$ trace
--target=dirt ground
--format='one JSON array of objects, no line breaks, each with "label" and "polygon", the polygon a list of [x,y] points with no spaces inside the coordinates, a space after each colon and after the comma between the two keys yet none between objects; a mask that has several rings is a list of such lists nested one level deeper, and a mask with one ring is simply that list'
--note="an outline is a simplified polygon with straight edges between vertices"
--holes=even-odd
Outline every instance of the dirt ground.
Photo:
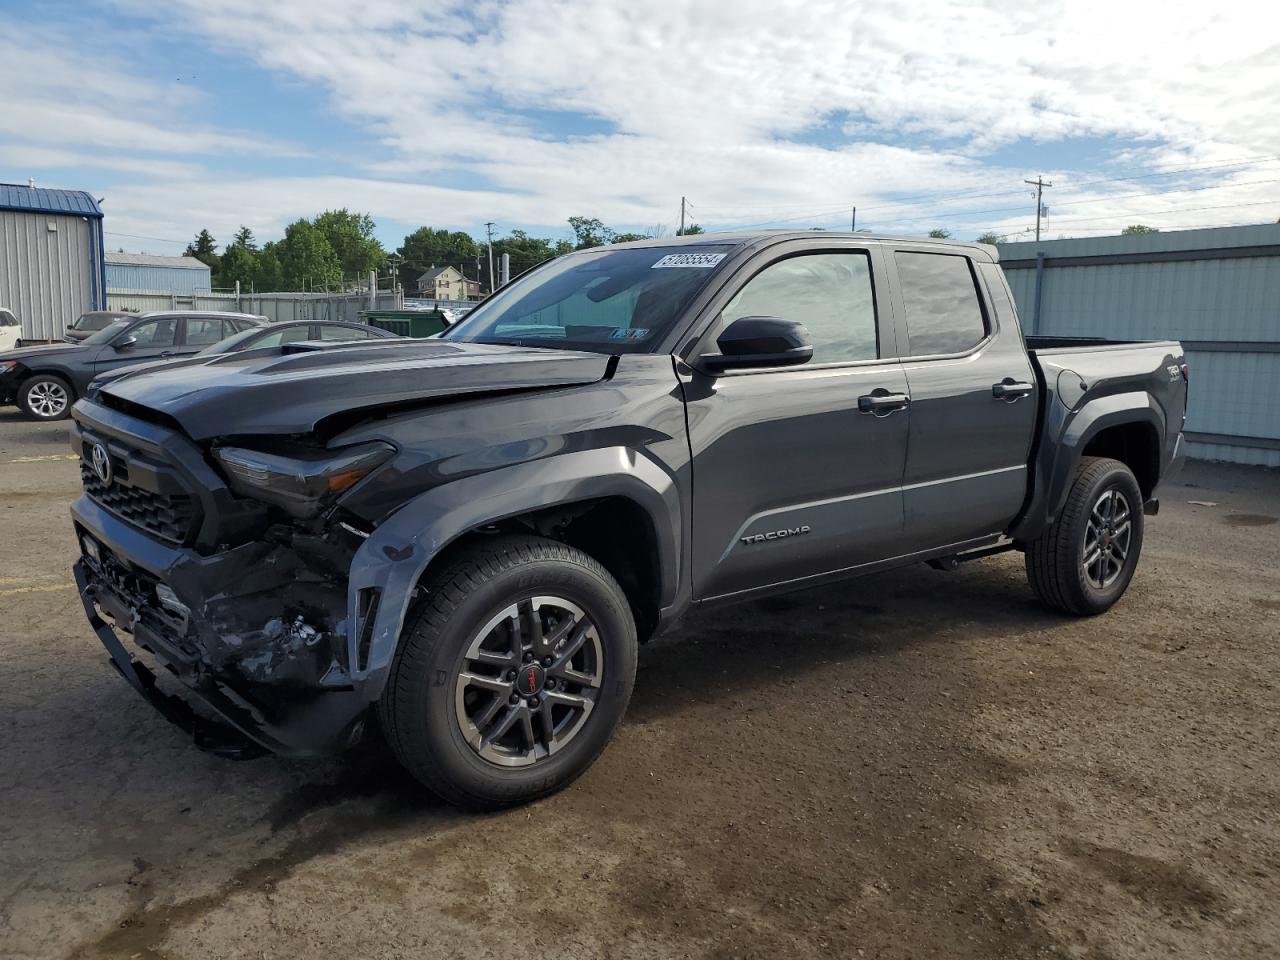
[{"label": "dirt ground", "polygon": [[382,757],[304,764],[267,758],[238,764],[201,754],[112,673],[78,606],[68,570],[75,550],[66,508],[79,486],[62,425],[28,425],[0,410],[0,956],[25,958],[502,957],[925,957],[1280,958],[1280,474],[1193,463],[1149,525],[1142,566],[1126,598],[1104,617],[1075,621],[1043,612],[1026,587],[1019,555],[1003,555],[946,574],[919,567],[694,618],[643,651],[635,699],[617,738],[598,764],[566,792],[528,807],[490,816],[463,815],[428,798]]}]

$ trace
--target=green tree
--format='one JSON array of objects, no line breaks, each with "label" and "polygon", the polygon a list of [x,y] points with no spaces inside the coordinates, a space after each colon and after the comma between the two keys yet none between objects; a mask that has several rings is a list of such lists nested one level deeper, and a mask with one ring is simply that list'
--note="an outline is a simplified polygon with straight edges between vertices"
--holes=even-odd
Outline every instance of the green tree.
[{"label": "green tree", "polygon": [[362,278],[371,270],[377,270],[386,261],[386,253],[380,243],[373,235],[375,224],[372,218],[366,214],[352,212],[344,208],[337,210],[328,210],[315,217],[312,223],[325,237],[338,260],[343,278]]},{"label": "green tree", "polygon": [[227,247],[220,259],[216,285],[225,288],[233,288],[238,280],[243,290],[257,289],[254,283],[258,265],[259,254],[244,244],[234,243]]},{"label": "green tree", "polygon": [[1159,232],[1158,229],[1148,225],[1140,224],[1133,224],[1123,228],[1120,235],[1134,235]]},{"label": "green tree", "polygon": [[614,242],[615,233],[597,218],[590,218],[582,216],[570,216],[568,222],[575,235],[575,249],[584,249],[603,245]]},{"label": "green tree", "polygon": [[544,238],[531,237],[524,230],[512,230],[508,236],[494,241],[494,255],[496,260],[504,253],[509,254],[511,274],[514,276],[572,249],[572,244],[565,240],[555,241]]},{"label": "green tree", "polygon": [[279,244],[278,255],[285,286],[292,290],[306,290],[338,286],[342,279],[342,268],[341,263],[324,233],[304,217],[287,227],[284,238]]},{"label": "green tree", "polygon": [[243,224],[236,233],[234,237],[232,245],[238,245],[250,251],[257,251],[258,247],[252,230]]},{"label": "green tree", "polygon": [[977,238],[976,242],[984,244],[989,244],[993,245],[1005,242],[1008,238],[1004,235],[1000,235],[992,231],[989,231],[984,233]]},{"label": "green tree", "polygon": [[284,274],[280,259],[280,242],[272,241],[264,245],[261,251],[256,254],[254,269],[252,276],[252,288],[258,292],[272,292],[285,290]]},{"label": "green tree", "polygon": [[216,242],[207,229],[201,229],[184,251],[184,255],[196,258],[211,268],[212,273],[217,274],[219,258],[216,249]]},{"label": "green tree", "polygon": [[933,228],[928,233],[928,237],[935,239],[949,239],[952,235],[950,231],[944,228]]},{"label": "green tree", "polygon": [[700,224],[695,223],[691,223],[686,225],[683,230],[677,230],[677,235],[698,235],[706,233],[704,229]]},{"label": "green tree", "polygon": [[650,239],[650,235],[641,233],[627,232],[629,233],[613,233],[608,243],[620,243],[646,239]]},{"label": "green tree", "polygon": [[[408,291],[413,289],[419,276],[433,266],[453,265],[462,268],[464,275],[474,278],[476,258],[480,251],[477,243],[468,233],[424,226],[407,235],[395,254],[401,259],[398,267],[399,281]],[[498,252],[499,242],[495,242],[495,256]]]}]

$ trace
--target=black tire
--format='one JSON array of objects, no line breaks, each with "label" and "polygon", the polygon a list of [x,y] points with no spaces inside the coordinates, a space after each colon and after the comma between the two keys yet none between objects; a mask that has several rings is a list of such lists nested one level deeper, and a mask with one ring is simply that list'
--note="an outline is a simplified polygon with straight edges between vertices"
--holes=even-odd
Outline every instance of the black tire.
[{"label": "black tire", "polygon": [[55,421],[64,419],[70,416],[72,406],[76,398],[72,387],[60,376],[42,373],[33,376],[23,382],[18,394],[18,405],[28,418],[37,421]]},{"label": "black tire", "polygon": [[[1134,475],[1126,465],[1113,459],[1086,457],[1079,463],[1068,497],[1058,519],[1037,539],[1026,545],[1025,560],[1028,579],[1038,599],[1055,610],[1079,616],[1097,615],[1107,610],[1121,598],[1130,583],[1140,557],[1144,530],[1143,497]],[[1104,515],[1109,503],[1119,517],[1121,506],[1117,496],[1123,500],[1124,520],[1101,524],[1093,511],[1100,506]],[[1099,560],[1086,564],[1089,557],[1102,555]],[[1119,536],[1108,531],[1125,529]]]},{"label": "black tire", "polygon": [[[530,801],[565,787],[585,771],[607,745],[624,713],[633,690],[637,656],[636,626],[625,594],[603,566],[583,552],[555,541],[529,536],[504,536],[480,541],[458,552],[423,582],[423,595],[410,612],[378,711],[386,736],[399,761],[414,777],[449,802],[471,809],[492,810]],[[468,741],[480,732],[464,716],[462,671],[477,669],[467,653],[486,636],[502,636],[484,629],[512,607],[550,596],[575,604],[595,626],[590,633],[598,687],[589,691],[595,699],[568,740],[554,752],[526,762],[526,766],[503,766],[481,755],[480,746]],[[544,707],[551,716],[553,693],[543,692]],[[536,696],[522,700],[522,708],[539,704]],[[547,667],[548,691],[555,683],[552,667]],[[562,697],[568,698],[574,688],[561,682]],[[517,629],[503,619],[510,636]],[[524,729],[515,734],[526,743]],[[522,618],[529,607],[520,606]]]}]

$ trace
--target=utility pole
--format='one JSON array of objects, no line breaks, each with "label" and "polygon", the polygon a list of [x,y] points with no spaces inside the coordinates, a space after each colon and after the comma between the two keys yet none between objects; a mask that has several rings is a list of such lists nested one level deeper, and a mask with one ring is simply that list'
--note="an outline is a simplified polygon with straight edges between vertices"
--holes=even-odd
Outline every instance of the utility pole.
[{"label": "utility pole", "polygon": [[1041,218],[1043,210],[1042,199],[1042,190],[1046,187],[1052,187],[1053,183],[1044,181],[1042,175],[1038,175],[1036,181],[1024,180],[1024,183],[1036,186],[1037,214],[1036,218],[1035,237],[1036,242],[1040,242],[1041,224]]},{"label": "utility pole", "polygon": [[686,219],[686,197],[682,196],[681,199],[680,226],[678,235],[682,236],[684,235]]},{"label": "utility pole", "polygon": [[486,222],[487,238],[488,244],[489,292],[493,293],[495,288],[494,277],[494,270],[492,244],[492,237],[494,222]]},{"label": "utility pole", "polygon": [[856,233],[856,205],[852,207],[851,224],[851,231]]}]

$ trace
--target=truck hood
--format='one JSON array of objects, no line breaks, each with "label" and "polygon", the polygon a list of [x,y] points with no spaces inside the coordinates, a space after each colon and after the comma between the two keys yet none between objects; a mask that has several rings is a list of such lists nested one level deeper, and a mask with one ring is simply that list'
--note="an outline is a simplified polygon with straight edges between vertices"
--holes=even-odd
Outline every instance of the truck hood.
[{"label": "truck hood", "polygon": [[432,340],[412,341],[302,343],[213,357],[202,363],[169,365],[104,384],[99,395],[157,411],[176,421],[193,440],[204,440],[219,436],[259,434],[281,435],[310,433],[323,420],[334,415],[478,393],[504,392],[592,383],[605,377],[611,357],[605,354]]}]

